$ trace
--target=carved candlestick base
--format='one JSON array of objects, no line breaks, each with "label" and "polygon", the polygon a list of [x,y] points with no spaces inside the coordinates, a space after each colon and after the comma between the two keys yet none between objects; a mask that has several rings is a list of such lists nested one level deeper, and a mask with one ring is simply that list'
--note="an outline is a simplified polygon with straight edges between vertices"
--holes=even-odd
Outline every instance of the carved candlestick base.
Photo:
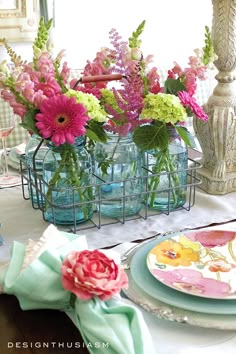
[{"label": "carved candlestick base", "polygon": [[202,161],[203,167],[198,173],[199,177],[202,181],[202,189],[212,194],[225,194],[231,192],[236,191],[236,80],[235,70],[236,64],[236,0],[212,0],[213,6],[213,25],[212,32],[214,49],[218,57],[214,64],[220,72],[216,76],[218,83],[208,101],[203,107],[209,118],[208,122],[204,122],[199,120],[194,120],[194,129],[202,149],[203,153],[203,157]]},{"label": "carved candlestick base", "polygon": [[200,144],[203,148],[203,158],[202,160],[203,168],[198,171],[199,178],[202,180],[201,188],[212,194],[225,194],[231,192],[236,191],[236,97],[226,97],[217,95],[218,85],[209,99],[207,104],[204,107],[205,112],[207,113],[209,118],[208,122],[204,122],[199,120],[194,120],[194,128]]}]

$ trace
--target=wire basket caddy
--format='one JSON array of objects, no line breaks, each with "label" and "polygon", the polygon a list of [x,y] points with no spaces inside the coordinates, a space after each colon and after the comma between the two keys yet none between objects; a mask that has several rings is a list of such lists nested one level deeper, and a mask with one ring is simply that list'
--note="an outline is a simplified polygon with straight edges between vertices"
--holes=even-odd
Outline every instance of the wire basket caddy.
[{"label": "wire basket caddy", "polygon": [[[100,229],[102,226],[119,223],[124,224],[129,221],[141,218],[146,220],[148,217],[163,214],[168,215],[174,211],[183,210],[189,211],[195,202],[196,192],[196,186],[201,184],[201,180],[197,176],[197,171],[202,165],[198,162],[188,157],[188,167],[185,169],[178,169],[178,173],[185,172],[187,175],[187,182],[183,184],[174,187],[170,185],[164,189],[149,190],[149,179],[155,177],[160,177],[160,175],[166,175],[170,182],[171,172],[152,173],[143,165],[143,175],[139,177],[128,178],[124,180],[117,180],[111,184],[116,183],[122,185],[122,194],[116,199],[121,205],[123,212],[120,217],[109,217],[102,214],[101,206],[104,201],[109,202],[109,199],[103,199],[101,189],[109,186],[112,182],[104,182],[93,172],[93,183],[87,186],[77,187],[63,187],[65,191],[72,195],[71,204],[62,205],[54,204],[53,200],[48,197],[45,192],[48,186],[42,174],[36,166],[35,156],[40,145],[34,153],[32,167],[28,166],[25,160],[25,156],[21,155],[21,161],[20,165],[22,180],[22,195],[25,200],[30,200],[33,208],[41,210],[43,218],[46,222],[45,213],[50,208],[52,216],[52,223],[57,225],[55,217],[54,211],[59,208],[63,210],[70,209],[74,217],[70,225],[61,225],[68,231],[75,233],[78,231],[92,228],[96,228]],[[149,208],[148,203],[148,199],[151,193],[163,193],[163,190],[168,196],[168,201],[166,209],[161,211]],[[130,216],[125,215],[126,205],[127,198],[137,198],[141,196],[143,201],[141,210],[135,214]],[[170,197],[173,191],[181,188],[186,191],[186,200],[183,205],[174,209],[171,208]],[[87,221],[83,223],[78,223],[75,216],[78,208],[87,208],[92,206],[93,212],[93,216]],[[85,188],[92,188],[93,194],[91,200],[82,201],[78,201],[75,196],[79,189]],[[139,179],[143,187],[141,192],[130,192],[126,186],[131,183]],[[33,192],[36,197],[31,199]],[[114,201],[114,196],[110,201]]]}]

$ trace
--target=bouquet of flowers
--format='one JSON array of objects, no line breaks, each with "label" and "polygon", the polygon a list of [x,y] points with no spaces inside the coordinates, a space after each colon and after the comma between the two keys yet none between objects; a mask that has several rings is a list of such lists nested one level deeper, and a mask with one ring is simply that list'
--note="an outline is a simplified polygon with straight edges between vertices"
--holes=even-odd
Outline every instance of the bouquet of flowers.
[{"label": "bouquet of flowers", "polygon": [[[141,41],[140,37],[143,32],[145,25],[145,21],[143,21],[132,34],[126,42],[114,27],[109,33],[109,37],[111,46],[100,48],[92,62],[88,60],[82,74],[96,78],[97,75],[111,75],[119,77],[119,81],[114,83],[106,81],[85,83],[83,87],[78,86],[78,88],[94,93],[99,99],[101,105],[107,114],[108,120],[103,124],[104,131],[109,133],[113,138],[116,137],[117,142],[114,146],[114,150],[109,153],[100,154],[98,165],[102,172],[103,178],[108,172],[109,167],[114,161],[114,156],[119,154],[117,150],[123,138],[132,134],[135,128],[144,123],[139,118],[141,112],[143,107],[143,100],[146,89],[146,79],[144,75],[145,68],[152,59],[151,55],[144,58],[141,49]],[[120,180],[124,177],[120,175]],[[151,121],[147,118],[146,122]]]},{"label": "bouquet of flowers", "polygon": [[136,126],[144,123],[138,118],[143,107],[144,80],[142,75],[145,65],[151,58],[143,58],[140,50],[141,42],[140,37],[144,29],[145,21],[143,21],[131,35],[128,41],[124,41],[115,28],[109,32],[111,46],[103,48],[97,53],[95,58],[92,62],[88,60],[84,69],[83,74],[88,75],[96,79],[97,75],[114,75],[120,78],[114,84],[107,81],[90,83],[84,83],[84,89],[96,92],[97,97],[99,97],[101,105],[107,114],[108,120],[104,123],[103,128],[107,132],[108,140],[106,144],[100,143],[96,144],[94,153],[95,161],[95,173],[99,181],[106,182],[98,191],[103,203],[98,204],[102,214],[112,217],[122,217],[135,214],[142,208],[142,183],[141,179],[142,167],[142,155],[132,139],[132,134]]},{"label": "bouquet of flowers", "polygon": [[[135,128],[133,137],[134,141],[138,147],[154,157],[155,162],[151,164],[151,169],[148,161],[149,155],[147,158],[146,166],[153,177],[148,179],[148,191],[151,192],[149,196],[148,204],[151,208],[159,205],[158,199],[158,186],[162,179],[166,179],[166,194],[169,195],[170,187],[172,196],[167,198],[167,210],[170,206],[170,199],[173,208],[180,206],[175,193],[185,193],[186,188],[175,188],[181,186],[181,179],[176,171],[178,168],[178,162],[174,160],[174,154],[171,155],[169,147],[171,140],[175,139],[176,135],[185,142],[187,146],[194,147],[195,143],[189,132],[184,125],[186,118],[190,115],[198,119],[206,121],[208,117],[196,100],[194,96],[197,86],[197,80],[207,80],[207,74],[208,66],[214,58],[210,33],[208,27],[206,27],[205,38],[205,47],[201,50],[197,49],[194,56],[189,57],[188,67],[183,69],[176,61],[173,68],[168,71],[168,76],[162,87],[157,67],[153,67],[146,72],[146,91],[143,101],[143,107],[139,117],[143,124]],[[180,168],[185,168],[185,175],[187,168],[187,157],[185,160],[185,166]],[[150,124],[145,124],[146,119],[151,119]],[[167,172],[166,178],[160,174]],[[180,196],[181,203],[186,200]],[[186,180],[183,184],[186,184]]]},{"label": "bouquet of flowers", "polygon": [[[81,187],[81,171],[79,167],[78,156],[74,147],[74,143],[78,138],[82,138],[86,141],[106,141],[106,136],[101,125],[108,119],[106,113],[100,104],[99,100],[96,96],[86,92],[80,91],[75,91],[70,84],[70,69],[65,60],[63,63],[64,51],[63,49],[54,59],[47,45],[52,21],[45,22],[41,17],[39,24],[38,33],[33,44],[33,58],[32,62],[27,62],[15,53],[4,38],[0,40],[1,44],[5,46],[12,63],[8,65],[5,61],[1,66],[0,77],[0,83],[1,95],[10,105],[13,109],[14,113],[19,115],[22,121],[21,125],[32,134],[36,134],[46,141],[48,145],[58,148],[59,158],[56,169],[48,182],[48,187],[46,195],[49,201],[51,198],[53,189],[60,185],[75,187]],[[83,200],[91,195],[91,190],[85,193],[80,189],[80,199]]]},{"label": "bouquet of flowers", "polygon": [[[189,58],[188,67],[183,69],[176,61],[173,68],[168,71],[168,76],[163,85],[161,82],[158,68],[152,65],[153,59],[152,54],[145,57],[142,52],[140,36],[144,30],[145,22],[144,20],[133,33],[128,42],[124,41],[115,28],[110,31],[111,48],[104,47],[97,53],[96,57],[92,62],[88,61],[84,71],[84,75],[90,75],[118,73],[122,75],[119,88],[110,87],[106,81],[101,84],[90,84],[89,89],[94,90],[98,93],[100,101],[109,118],[104,125],[105,130],[124,136],[131,132],[135,143],[141,150],[146,151],[154,150],[162,155],[161,160],[157,158],[152,173],[157,174],[163,171],[175,171],[175,166],[169,154],[170,132],[174,130],[183,141],[189,146],[194,146],[194,140],[183,124],[190,114],[198,119],[207,120],[207,116],[194,97],[198,80],[206,80],[208,67],[214,59],[214,53],[209,28],[205,27],[205,46],[202,50],[196,49],[194,55]],[[105,156],[99,164],[105,175],[116,151],[116,146],[111,157]],[[156,190],[159,183],[159,176],[152,179],[147,189]],[[154,206],[155,193],[152,193],[149,205]],[[121,142],[118,138],[117,145]]]}]

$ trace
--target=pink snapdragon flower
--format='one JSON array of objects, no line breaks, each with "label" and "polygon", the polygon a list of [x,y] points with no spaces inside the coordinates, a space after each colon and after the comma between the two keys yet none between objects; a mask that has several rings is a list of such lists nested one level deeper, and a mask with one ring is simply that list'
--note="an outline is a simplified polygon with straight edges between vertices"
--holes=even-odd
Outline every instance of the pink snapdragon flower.
[{"label": "pink snapdragon flower", "polygon": [[[86,65],[82,73],[85,76],[90,76],[103,75],[110,74],[111,72],[110,68],[110,64],[113,59],[113,55],[109,49],[107,48],[103,48],[102,50],[96,53],[96,56],[92,62],[88,60]],[[101,89],[106,87],[108,82],[104,81],[98,82],[100,81],[93,83],[94,82],[84,84],[84,87],[89,88],[93,88],[95,87]]]},{"label": "pink snapdragon flower", "polygon": [[187,72],[186,71],[185,78],[185,86],[187,90],[188,94],[189,93],[192,97],[196,91],[197,87],[197,83],[195,74],[191,71]]},{"label": "pink snapdragon flower", "polygon": [[184,73],[184,72],[180,66],[177,62],[174,62],[174,67],[170,70],[168,70],[168,78],[178,79],[176,78],[181,77],[182,77]]},{"label": "pink snapdragon flower", "polygon": [[44,100],[48,98],[44,95],[43,91],[39,90],[38,91],[34,93],[34,99],[33,97],[34,106],[37,108],[39,108]]},{"label": "pink snapdragon flower", "polygon": [[44,82],[40,82],[36,85],[35,90],[36,91],[37,91],[41,90],[45,96],[49,98],[60,93],[62,91],[60,86],[54,76],[50,75],[45,75],[45,80]]},{"label": "pink snapdragon flower", "polygon": [[170,70],[168,72],[168,78],[174,79],[175,80],[179,79],[183,83],[187,90],[190,95],[193,96],[196,91],[197,87],[197,79],[202,80],[206,80],[207,76],[207,66],[203,65],[202,66],[200,54],[195,51],[197,55],[195,56],[191,56],[189,57],[189,61],[188,63],[189,67],[182,69],[180,65],[176,62],[174,62],[174,67]]},{"label": "pink snapdragon flower", "polygon": [[64,62],[62,66],[62,69],[60,75],[63,79],[64,84],[67,84],[70,77],[70,68],[68,67],[68,63],[66,62]]},{"label": "pink snapdragon flower", "polygon": [[155,67],[154,67],[150,69],[147,74],[148,84],[148,88],[150,93],[156,94],[164,91],[163,87],[161,87],[160,82],[160,77],[158,71],[159,70]]},{"label": "pink snapdragon flower", "polygon": [[[80,91],[84,93],[87,93],[92,94],[99,100],[100,100],[102,96],[101,91],[98,87],[94,87],[90,88],[82,86],[83,85],[78,85],[75,89],[76,91]],[[77,81],[77,79],[73,79],[73,81],[72,79],[70,83],[70,87],[72,90]]]},{"label": "pink snapdragon flower", "polygon": [[12,108],[13,108],[13,112],[21,117],[22,120],[27,110],[27,107],[24,105],[16,101],[15,95],[13,93],[6,90],[2,90],[1,93],[2,98],[9,103]]},{"label": "pink snapdragon flower", "polygon": [[55,71],[54,65],[54,61],[51,57],[50,53],[48,52],[42,52],[37,61],[37,66],[38,70],[41,74],[42,76],[50,74],[54,75]]}]

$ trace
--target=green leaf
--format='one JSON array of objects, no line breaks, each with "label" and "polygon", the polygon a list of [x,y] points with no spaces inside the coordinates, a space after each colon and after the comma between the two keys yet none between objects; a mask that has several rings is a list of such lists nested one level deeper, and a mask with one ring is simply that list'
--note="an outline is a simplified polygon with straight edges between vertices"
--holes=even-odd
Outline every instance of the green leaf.
[{"label": "green leaf", "polygon": [[32,109],[30,110],[28,110],[24,116],[23,121],[23,122],[19,124],[21,126],[29,131],[33,132],[34,133],[39,135],[38,129],[36,128],[35,123],[35,116],[39,111],[40,110]]},{"label": "green leaf", "polygon": [[194,138],[191,134],[185,127],[181,126],[175,126],[176,130],[177,131],[179,135],[183,140],[189,147],[194,148],[196,147],[196,144]]},{"label": "green leaf", "polygon": [[164,88],[164,92],[168,94],[173,94],[177,96],[179,91],[186,91],[186,87],[184,85],[180,80],[181,79],[175,79],[169,78],[165,81]]},{"label": "green leaf", "polygon": [[167,148],[168,147],[169,139],[168,131],[166,125],[160,122],[155,122],[154,124],[150,125],[145,125],[137,127],[134,132],[133,139],[136,145],[142,150],[149,150],[157,148],[163,149],[163,150]]},{"label": "green leaf", "polygon": [[105,143],[107,140],[107,136],[100,122],[98,122],[91,120],[88,124],[86,128],[86,134],[89,139],[93,141]]},{"label": "green leaf", "polygon": [[110,159],[106,159],[108,160],[101,161],[98,165],[98,166],[101,170],[103,174],[103,175],[107,175],[108,173],[107,171],[110,166],[112,162]]}]

